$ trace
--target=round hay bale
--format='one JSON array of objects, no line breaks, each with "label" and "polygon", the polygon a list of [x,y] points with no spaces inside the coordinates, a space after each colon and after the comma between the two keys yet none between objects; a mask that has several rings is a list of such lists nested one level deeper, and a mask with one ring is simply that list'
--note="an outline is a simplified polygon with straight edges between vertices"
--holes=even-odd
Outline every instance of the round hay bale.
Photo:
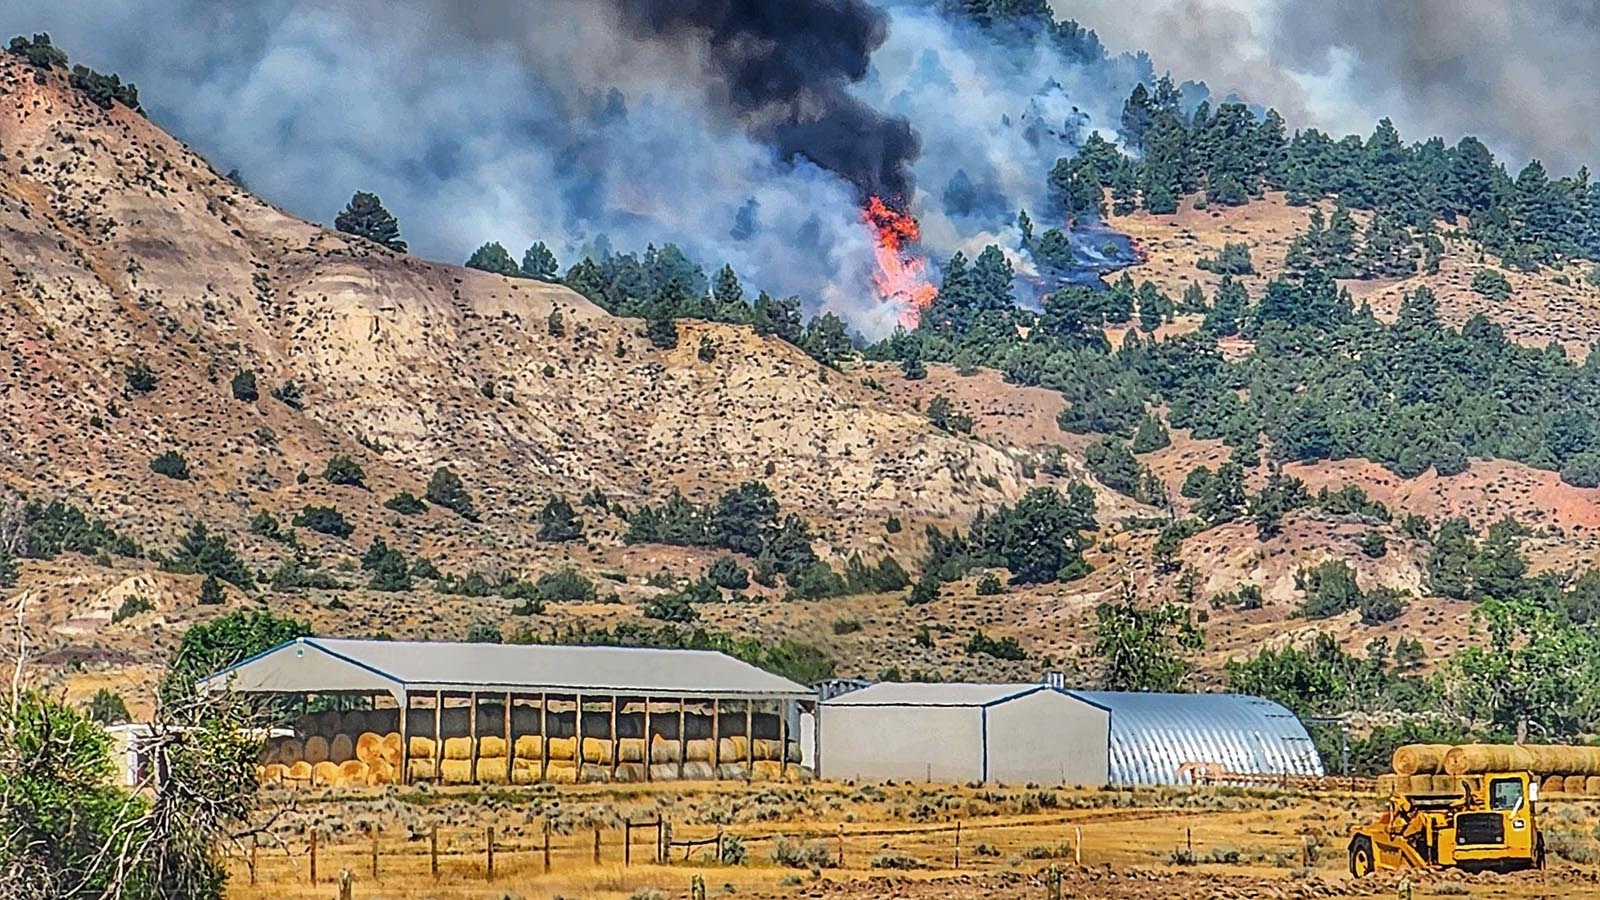
[{"label": "round hay bale", "polygon": [[503,760],[507,755],[507,743],[503,737],[493,736],[480,737],[478,750],[480,759],[498,758]]},{"label": "round hay bale", "polygon": [[744,736],[722,737],[718,746],[718,762],[726,762],[741,761],[745,759],[750,744]]},{"label": "round hay bale", "polygon": [[751,776],[753,780],[770,781],[777,781],[783,779],[783,765],[777,761],[763,759],[755,761],[751,767]]},{"label": "round hay bale", "polygon": [[781,761],[781,747],[779,741],[757,738],[752,743],[752,751],[756,761]]},{"label": "round hay bale", "polygon": [[398,769],[402,759],[402,742],[399,734],[394,732],[383,734],[382,758],[392,768]]},{"label": "round hay bale", "polygon": [[1566,793],[1572,795],[1580,795],[1584,793],[1586,785],[1586,776],[1580,775],[1567,775],[1563,780],[1563,786]]},{"label": "round hay bale", "polygon": [[285,775],[285,780],[300,785],[307,785],[311,782],[313,771],[312,765],[303,760],[288,765]]},{"label": "round hay bale", "polygon": [[1399,776],[1395,774],[1382,774],[1377,777],[1377,792],[1382,796],[1394,796],[1396,793],[1396,783]]},{"label": "round hay bale", "polygon": [[472,739],[464,737],[452,737],[444,739],[444,759],[457,761],[470,760],[472,753]]},{"label": "round hay bale", "polygon": [[282,784],[288,777],[288,766],[277,762],[265,764],[262,768],[261,780],[263,784]]},{"label": "round hay bale", "polygon": [[281,740],[274,740],[268,739],[263,745],[259,762],[262,765],[277,763],[281,762],[280,754],[281,750]]},{"label": "round hay bale", "polygon": [[503,756],[495,759],[480,757],[477,773],[476,784],[506,785],[509,781],[506,765],[507,759]]},{"label": "round hay bale", "polygon": [[384,739],[378,734],[371,732],[365,732],[358,737],[354,746],[354,757],[371,765],[376,762],[384,760],[385,754]]},{"label": "round hay bale", "polygon": [[349,760],[339,765],[340,777],[339,785],[348,787],[367,786],[370,772],[368,764],[359,760]]},{"label": "round hay bale", "polygon": [[1541,785],[1541,793],[1546,794],[1559,794],[1564,793],[1564,780],[1563,776],[1555,775],[1546,776]]},{"label": "round hay bale", "polygon": [[[617,765],[615,779],[618,783],[641,783],[646,781],[646,766],[641,762],[622,762]],[[639,740],[642,746],[642,739]]]},{"label": "round hay bale", "polygon": [[687,742],[687,760],[695,762],[710,762],[712,755],[712,741],[708,738],[703,739],[692,739]]},{"label": "round hay bale", "polygon": [[423,781],[432,782],[437,781],[438,777],[433,759],[412,759],[409,764],[409,777],[412,782]]},{"label": "round hay bale", "polygon": [[616,742],[619,763],[644,763],[645,743],[643,738],[621,738]]},{"label": "round hay bale", "polygon": [[576,749],[576,738],[570,737],[565,738],[553,737],[548,740],[549,759],[570,762],[575,759]]},{"label": "round hay bale", "polygon": [[583,741],[583,761],[587,763],[608,764],[612,762],[614,747],[613,743],[610,739],[585,737]]},{"label": "round hay bale", "polygon": [[395,784],[396,768],[382,760],[369,764],[368,785],[375,787]]},{"label": "round hay bale", "polygon": [[418,736],[411,736],[409,743],[409,755],[414,760],[431,760],[434,756],[436,747],[434,741],[430,738]]},{"label": "round hay bale", "polygon": [[512,783],[516,785],[527,785],[537,783],[540,775],[538,763],[518,759],[513,762]]},{"label": "round hay bale", "polygon": [[295,737],[285,737],[278,743],[278,762],[291,766],[304,760],[304,744]]},{"label": "round hay bale", "polygon": [[803,750],[799,741],[795,740],[790,740],[787,745],[788,762],[792,764],[800,764],[803,760]]},{"label": "round hay bale", "polygon": [[337,764],[341,764],[355,759],[354,742],[348,733],[339,733],[329,743],[328,760]]},{"label": "round hay bale", "polygon": [[329,760],[329,741],[320,734],[307,737],[304,746],[304,759],[314,766]]},{"label": "round hay bale", "polygon": [[549,783],[562,784],[576,784],[578,780],[578,770],[576,766],[570,762],[552,762],[546,771],[544,780]]},{"label": "round hay bale", "polygon": [[535,735],[521,735],[516,738],[514,746],[515,759],[536,761],[540,759],[542,754],[542,737]]},{"label": "round hay bale", "polygon": [[1395,750],[1392,760],[1393,771],[1396,775],[1407,776],[1417,774],[1436,774],[1444,772],[1444,758],[1452,748],[1448,744],[1411,744],[1399,747]]},{"label": "round hay bale", "polygon": [[1451,748],[1445,755],[1444,772],[1451,775],[1482,774],[1492,772],[1515,771],[1540,771],[1533,765],[1534,755],[1527,746],[1488,744],[1467,744]]},{"label": "round hay bale", "polygon": [[679,779],[679,767],[674,763],[666,763],[664,764],[652,764],[650,767],[650,776],[653,781],[675,781]]},{"label": "round hay bale", "polygon": [[1600,797],[1600,776],[1587,776],[1585,780],[1585,786],[1584,793],[1589,796],[1594,797]]},{"label": "round hay bale", "polygon": [[677,740],[669,740],[659,735],[654,735],[651,741],[651,762],[656,763],[678,763],[682,748]]},{"label": "round hay bale", "polygon": [[692,760],[683,764],[683,779],[688,780],[712,780],[715,775],[714,769],[708,761]]},{"label": "round hay bale", "polygon": [[340,782],[340,767],[336,764],[325,760],[312,765],[312,776],[311,781],[314,786],[338,786]]},{"label": "round hay bale", "polygon": [[452,784],[467,784],[472,782],[470,760],[447,758],[441,762],[440,779],[443,783]]}]

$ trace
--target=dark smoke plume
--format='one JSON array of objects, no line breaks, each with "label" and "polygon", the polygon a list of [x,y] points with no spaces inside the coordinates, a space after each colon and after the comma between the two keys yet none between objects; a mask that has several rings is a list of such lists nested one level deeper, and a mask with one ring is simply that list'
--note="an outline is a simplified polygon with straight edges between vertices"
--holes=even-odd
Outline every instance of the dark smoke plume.
[{"label": "dark smoke plume", "polygon": [[707,65],[713,70],[720,100],[755,137],[776,147],[784,159],[804,158],[847,179],[864,193],[906,199],[912,190],[908,167],[919,155],[919,139],[907,120],[883,115],[848,92],[869,73],[872,54],[885,42],[887,16],[861,0],[809,0],[778,2],[754,0],[613,0],[627,26],[641,38],[705,41]]}]

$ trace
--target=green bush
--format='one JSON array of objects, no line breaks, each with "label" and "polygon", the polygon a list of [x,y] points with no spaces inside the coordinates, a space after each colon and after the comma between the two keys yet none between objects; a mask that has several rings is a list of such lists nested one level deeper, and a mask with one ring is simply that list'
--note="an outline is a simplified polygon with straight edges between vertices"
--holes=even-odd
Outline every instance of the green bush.
[{"label": "green bush", "polygon": [[978,596],[992,596],[1003,592],[1003,587],[1000,581],[993,572],[985,571],[976,582],[976,592]]},{"label": "green bush", "polygon": [[187,574],[201,574],[215,577],[248,591],[254,580],[251,573],[237,553],[232,549],[224,535],[211,533],[203,523],[195,523],[181,539],[177,548],[165,564],[167,570]]},{"label": "green bush", "polygon": [[339,454],[332,457],[326,465],[322,477],[331,484],[358,487],[365,487],[365,474],[363,469],[357,462],[347,455]]},{"label": "green bush", "polygon": [[432,475],[425,491],[425,498],[429,502],[453,511],[465,519],[474,522],[478,520],[478,513],[459,475],[447,467],[439,467]]},{"label": "green bush", "polygon": [[91,698],[86,710],[86,714],[90,720],[103,725],[126,723],[131,721],[131,716],[123,698],[119,693],[106,688],[99,688]]},{"label": "green bush", "polygon": [[[1240,276],[1255,274],[1249,244],[1228,242],[1214,255],[1200,258],[1197,263],[1198,268],[1215,274]],[[1197,205],[1197,209],[1204,208]]]},{"label": "green bush", "polygon": [[213,575],[207,575],[202,582],[197,601],[201,605],[220,605],[226,602],[226,595],[221,582]]},{"label": "green bush", "polygon": [[968,655],[986,655],[999,659],[1017,661],[1028,659],[1028,655],[1014,637],[1010,636],[994,639],[980,629],[969,638],[964,649]]},{"label": "green bush", "polygon": [[676,591],[667,591],[648,600],[643,606],[642,614],[647,618],[674,623],[684,624],[696,621],[700,617],[688,598],[684,593]]},{"label": "green bush", "polygon": [[1387,538],[1381,533],[1377,531],[1366,531],[1358,541],[1359,548],[1363,554],[1370,558],[1376,559],[1383,558],[1388,553]]},{"label": "green bush", "polygon": [[233,398],[243,402],[254,402],[259,399],[259,394],[256,376],[253,370],[239,370],[232,378],[230,386]]},{"label": "green bush", "polygon": [[851,618],[842,618],[834,621],[831,626],[832,634],[840,636],[861,632],[863,626],[860,620]]},{"label": "green bush", "polygon": [[190,472],[186,459],[177,450],[168,450],[152,458],[149,464],[149,468],[156,473],[175,480],[189,480]]},{"label": "green bush", "polygon": [[294,519],[293,524],[298,527],[304,527],[320,533],[340,538],[347,538],[355,531],[354,526],[348,523],[341,512],[335,507],[328,506],[306,505]]},{"label": "green bush", "polygon": [[470,625],[464,639],[468,643],[491,643],[496,644],[503,643],[504,639],[501,630],[496,623],[485,621],[479,621]]},{"label": "green bush", "polygon": [[577,516],[573,507],[562,495],[552,495],[535,518],[540,524],[537,535],[539,541],[552,542],[566,542],[582,540],[584,536],[582,519]]},{"label": "green bush", "polygon": [[427,505],[408,491],[401,491],[384,502],[384,507],[403,515],[410,516],[425,513]]},{"label": "green bush", "polygon": [[157,383],[157,378],[153,371],[144,360],[140,359],[129,364],[125,371],[126,386],[129,392],[137,394],[147,394],[155,390]]},{"label": "green bush", "polygon": [[941,583],[937,576],[927,572],[913,586],[906,599],[907,604],[913,606],[921,606],[932,602],[940,597]]},{"label": "green bush", "polygon": [[541,575],[534,583],[534,597],[543,602],[594,602],[597,596],[595,584],[588,578],[573,568],[569,567]]},{"label": "green bush", "polygon": [[115,624],[144,612],[152,611],[156,608],[153,603],[142,596],[132,595],[126,598],[113,613],[110,622]]},{"label": "green bush", "polygon": [[1512,292],[1511,285],[1503,273],[1496,269],[1484,268],[1476,272],[1471,283],[1472,290],[1489,299],[1504,302],[1510,299]]},{"label": "green bush", "polygon": [[291,378],[272,390],[272,396],[292,409],[299,410],[304,409],[304,402],[302,388]]},{"label": "green bush", "polygon": [[722,555],[713,561],[705,576],[720,588],[731,590],[743,590],[749,587],[750,581],[748,572],[732,555]]}]

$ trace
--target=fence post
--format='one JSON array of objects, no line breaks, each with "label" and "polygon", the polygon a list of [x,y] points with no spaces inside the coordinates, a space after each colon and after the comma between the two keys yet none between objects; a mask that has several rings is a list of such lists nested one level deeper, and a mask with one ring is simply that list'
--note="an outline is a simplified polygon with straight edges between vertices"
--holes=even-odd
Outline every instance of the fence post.
[{"label": "fence post", "polygon": [[667,843],[669,839],[665,817],[658,815],[657,826],[657,856],[656,861],[659,865],[669,862],[670,849]]},{"label": "fence post", "polygon": [[543,871],[547,876],[551,871],[551,846],[550,842],[551,834],[551,824],[548,816],[544,819],[543,840]]},{"label": "fence post", "polygon": [[601,845],[601,831],[599,825],[593,826],[593,863],[597,865],[600,863]]},{"label": "fence post", "polygon": [[353,885],[354,881],[352,873],[347,869],[342,869],[338,877],[338,900],[353,900]]},{"label": "fence post", "polygon": [[494,852],[495,848],[494,835],[494,828],[490,826],[486,828],[486,864],[485,877],[486,881],[492,881],[494,876]]},{"label": "fence post", "polygon": [[844,835],[844,830],[842,822],[838,827],[838,868],[842,870],[845,866]]},{"label": "fence post", "polygon": [[724,864],[724,829],[719,825],[716,837],[716,861],[718,865]]},{"label": "fence post", "polygon": [[435,823],[430,830],[430,871],[433,879],[437,881],[439,877],[438,844],[438,827]]},{"label": "fence post", "polygon": [[624,868],[631,867],[631,845],[632,841],[631,836],[632,824],[631,819],[625,819],[624,824],[625,837],[624,840]]},{"label": "fence post", "polygon": [[958,820],[955,831],[954,850],[954,868],[959,869],[960,865],[961,833],[962,827],[962,823]]},{"label": "fence post", "polygon": [[255,885],[257,877],[257,863],[259,839],[259,834],[252,834],[252,838],[249,863],[249,876],[251,885]]},{"label": "fence post", "polygon": [[1082,846],[1083,842],[1081,826],[1075,826],[1075,844],[1074,848],[1075,864],[1082,867]]},{"label": "fence post", "polygon": [[310,883],[314,886],[317,882],[317,832],[314,827],[310,832],[309,843],[309,873]]},{"label": "fence post", "polygon": [[379,872],[379,829],[378,824],[374,823],[369,826],[371,835],[371,875],[374,881],[377,881]]}]

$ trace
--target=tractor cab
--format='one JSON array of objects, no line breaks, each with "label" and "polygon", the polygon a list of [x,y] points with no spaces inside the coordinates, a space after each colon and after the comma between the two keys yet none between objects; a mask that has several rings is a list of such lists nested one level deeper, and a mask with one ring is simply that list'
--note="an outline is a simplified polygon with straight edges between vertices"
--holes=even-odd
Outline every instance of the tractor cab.
[{"label": "tractor cab", "polygon": [[1350,871],[1358,877],[1380,869],[1457,867],[1462,869],[1506,871],[1544,866],[1544,844],[1536,823],[1538,783],[1527,771],[1462,776],[1460,794],[1400,794],[1390,798],[1388,809],[1374,822],[1355,830],[1349,846]]}]

